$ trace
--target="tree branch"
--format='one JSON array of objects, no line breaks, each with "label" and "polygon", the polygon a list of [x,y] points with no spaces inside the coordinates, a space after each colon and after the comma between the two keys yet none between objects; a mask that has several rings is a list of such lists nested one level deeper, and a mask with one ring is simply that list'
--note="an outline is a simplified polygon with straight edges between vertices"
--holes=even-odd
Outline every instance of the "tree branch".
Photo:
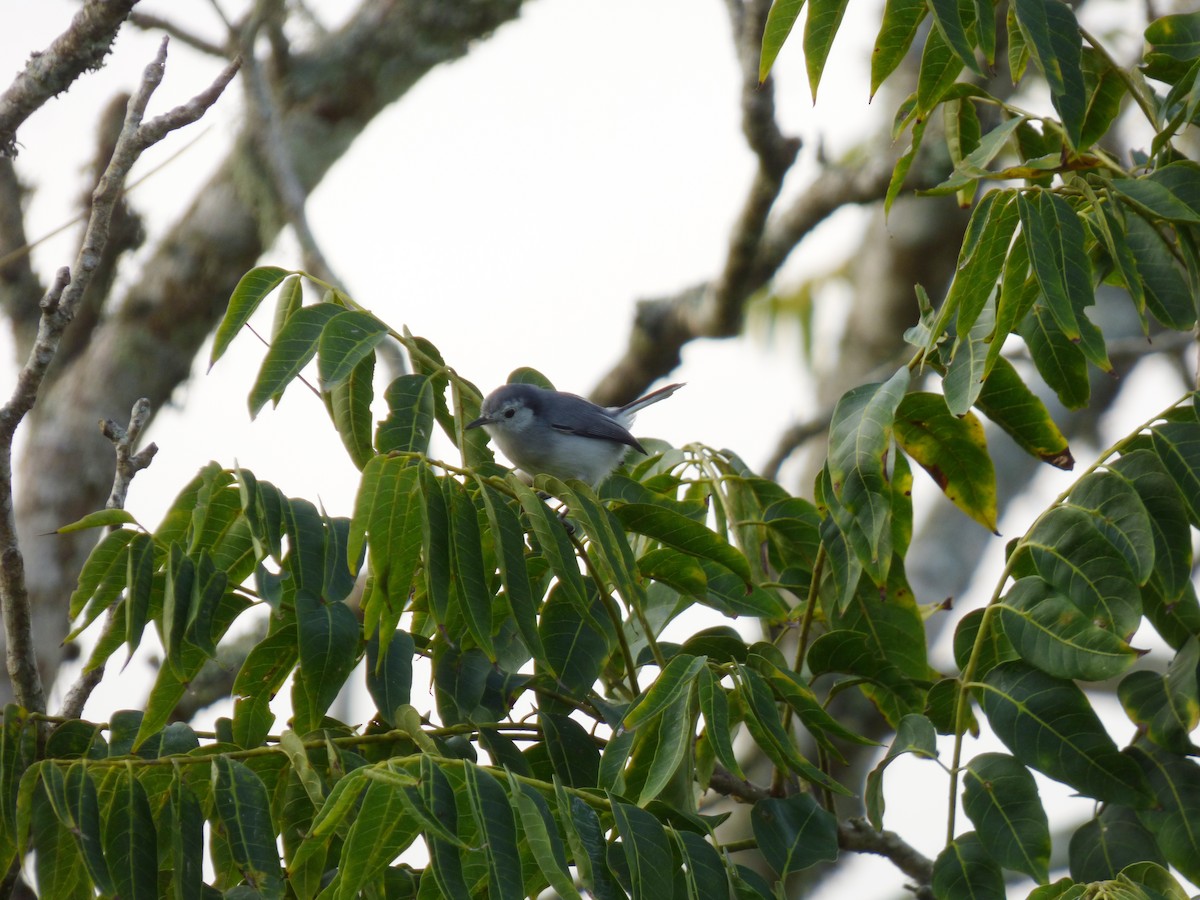
[{"label": "tree branch", "polygon": [[759,162],[731,235],[723,268],[712,282],[687,289],[676,296],[639,302],[626,353],[592,391],[592,399],[603,405],[619,405],[633,399],[656,379],[669,373],[680,363],[682,346],[699,337],[731,337],[740,332],[747,300],[765,282],[757,262],[769,215],[779,195],[783,180],[801,147],[798,139],[784,137],[776,124],[772,80],[758,84],[758,49],[770,4],[767,0],[728,0],[742,78],[742,129]]},{"label": "tree branch", "polygon": [[[100,421],[100,430],[114,445],[116,461],[113,485],[106,508],[123,508],[132,479],[141,470],[149,466],[159,449],[153,441],[140,451],[134,452],[142,432],[150,419],[152,408],[148,400],[142,397],[133,406],[128,425],[124,427],[110,419]],[[79,718],[90,695],[103,678],[105,666],[101,665],[93,669],[83,671],[68,691],[58,715],[66,719]],[[114,605],[108,612],[99,641],[104,641],[115,625],[118,606]]]},{"label": "tree branch", "polygon": [[[933,862],[903,840],[899,835],[887,830],[877,831],[864,819],[852,818],[838,824],[838,843],[840,849],[855,852],[876,854],[885,857],[916,882],[916,896],[925,900],[932,900],[931,882]],[[717,764],[709,782],[709,788],[727,796],[749,803],[754,803],[772,796],[771,791],[736,776]]]},{"label": "tree branch", "polygon": [[197,120],[217,97],[236,71],[236,65],[225,69],[215,84],[192,101],[150,121],[143,122],[144,110],[163,76],[168,41],[165,37],[155,59],[145,70],[140,85],[128,104],[125,121],[111,158],[94,191],[91,213],[76,263],[74,279],[67,268],[60,269],[53,287],[43,298],[37,336],[10,399],[0,411],[0,602],[4,615],[7,665],[17,703],[30,711],[45,712],[45,697],[33,639],[32,618],[24,558],[20,549],[12,500],[12,442],[16,428],[34,406],[49,368],[58,351],[65,330],[77,311],[105,252],[113,216],[129,170],[141,153],[173,130]]},{"label": "tree branch", "polygon": [[126,19],[137,0],[88,0],[74,17],[69,27],[43,51],[32,54],[24,69],[0,98],[0,155],[12,157],[17,154],[16,132],[26,119],[52,97],[67,89],[73,81],[85,72],[101,66],[121,25]]}]

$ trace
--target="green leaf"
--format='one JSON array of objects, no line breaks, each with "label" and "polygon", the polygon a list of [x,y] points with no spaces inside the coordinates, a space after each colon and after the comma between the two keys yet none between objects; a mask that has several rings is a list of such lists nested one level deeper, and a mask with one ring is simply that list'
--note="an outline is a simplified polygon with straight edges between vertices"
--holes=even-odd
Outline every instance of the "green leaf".
[{"label": "green leaf", "polygon": [[263,897],[283,897],[283,887],[268,794],[262,781],[247,765],[220,755],[213,761],[212,774],[214,809],[223,827],[234,862],[248,884],[260,892]]},{"label": "green leaf", "polygon": [[951,359],[945,373],[942,386],[947,407],[953,415],[965,415],[974,404],[982,390],[986,372],[987,361],[995,330],[995,299],[990,296],[969,332],[959,334],[956,338]]},{"label": "green leaf", "polygon": [[1039,304],[1033,308],[1021,323],[1020,330],[1040,375],[1055,393],[1062,404],[1069,409],[1079,409],[1086,406],[1091,393],[1091,386],[1087,381],[1087,361],[1082,351],[1062,330],[1050,310]]},{"label": "green leaf", "polygon": [[1029,576],[1016,581],[998,608],[1005,633],[1022,659],[1055,677],[1099,681],[1118,675],[1135,662],[1139,653],[1110,631],[1099,627],[1072,602],[1039,577]]},{"label": "green leaf", "polygon": [[736,694],[747,726],[759,747],[780,767],[794,772],[801,777],[832,792],[844,795],[850,794],[847,789],[805,758],[786,731],[769,685],[759,672],[739,664],[736,668]]},{"label": "green leaf", "polygon": [[1140,623],[1142,611],[1140,593],[1128,566],[1109,540],[1101,533],[1088,513],[1066,505],[1056,508],[1040,520],[1023,540],[1023,545],[1028,548],[1038,574],[1069,598],[1092,622],[1124,639],[1130,638]]},{"label": "green leaf", "polygon": [[645,806],[668,790],[678,779],[682,769],[687,781],[687,795],[680,800],[675,794],[667,794],[664,800],[678,808],[690,806],[694,765],[688,758],[688,752],[694,742],[695,721],[697,713],[689,692],[678,695],[672,704],[653,720],[642,724],[635,733],[631,756],[631,765],[625,774],[625,794],[638,797],[638,805]]},{"label": "green leaf", "polygon": [[770,8],[764,30],[760,55],[759,84],[765,82],[782,47],[791,32],[803,6],[805,0],[775,0]]},{"label": "green leaf", "polygon": [[279,292],[274,313],[271,332],[272,339],[277,335],[292,314],[302,306],[304,294],[302,278],[298,275],[290,275],[285,279]]},{"label": "green leaf", "polygon": [[414,582],[424,540],[425,508],[421,479],[424,469],[403,458],[379,456],[371,460],[364,470],[357,495],[347,543],[349,566],[361,555],[363,542],[369,540],[371,587],[363,602],[365,632],[369,635],[381,630],[381,640],[385,642],[406,606]]},{"label": "green leaf", "polygon": [[89,514],[74,522],[56,529],[54,533],[59,534],[66,534],[98,527],[118,527],[124,524],[138,524],[132,514],[123,508],[107,508]]},{"label": "green leaf", "polygon": [[1120,111],[1121,104],[1125,97],[1126,89],[1120,72],[1111,65],[1106,55],[1091,47],[1083,47],[1081,60],[1088,98],[1085,119],[1082,126],[1079,147],[1084,148],[1089,147],[1101,140],[1108,132]]},{"label": "green leaf", "polygon": [[1016,191],[1004,190],[987,193],[974,210],[960,251],[954,278],[933,329],[938,335],[947,327],[951,315],[956,315],[956,330],[958,334],[968,334],[986,304],[1002,272],[1018,219]]},{"label": "green leaf", "polygon": [[79,576],[76,589],[72,592],[69,603],[69,615],[73,620],[87,609],[86,621],[76,628],[72,637],[93,621],[117,600],[127,583],[128,546],[137,532],[129,529],[119,529],[106,534],[90,553]]},{"label": "green leaf", "polygon": [[1200,166],[1190,161],[1178,161],[1167,165],[1137,179],[1115,179],[1112,183],[1112,188],[1119,196],[1151,217],[1169,222],[1195,225],[1200,223]]},{"label": "green leaf", "polygon": [[181,675],[186,667],[183,658],[183,643],[188,620],[192,613],[192,607],[195,597],[195,564],[179,544],[172,544],[169,553],[166,571],[166,585],[161,626],[167,662],[174,674]]},{"label": "green leaf", "polygon": [[291,272],[277,267],[266,266],[253,269],[241,277],[232,294],[225,314],[216,331],[209,364],[210,368],[224,353],[235,336],[249,320],[263,299],[278,287]]},{"label": "green leaf", "polygon": [[493,645],[492,596],[489,577],[484,568],[481,537],[476,508],[470,497],[458,482],[448,479],[445,483],[450,489],[450,510],[453,545],[452,549],[454,592],[459,601],[459,607],[465,618],[469,634],[493,662],[496,658],[496,651]]},{"label": "green leaf", "polygon": [[980,692],[983,709],[994,731],[1020,762],[1072,787],[1085,796],[1109,802],[1139,805],[1148,799],[1146,783],[1134,761],[1120,753],[1080,689],[1072,682],[1055,678],[1020,662],[1006,662],[996,666],[984,678]]},{"label": "green leaf", "polygon": [[1150,740],[1162,748],[1178,754],[1189,754],[1197,751],[1189,736],[1200,723],[1200,687],[1198,683],[1197,666],[1200,662],[1200,644],[1193,635],[1183,646],[1169,665],[1165,676],[1149,671],[1134,672],[1124,678],[1118,687],[1118,696],[1128,716]]},{"label": "green leaf", "polygon": [[710,843],[698,834],[677,829],[670,833],[684,862],[684,870],[689,900],[729,900],[729,875],[722,858]]},{"label": "green leaf", "polygon": [[915,392],[905,396],[896,412],[895,427],[896,439],[903,450],[926,470],[950,500],[965,513],[993,533],[997,530],[995,475],[981,422],[969,412],[961,418],[951,414],[943,397],[933,393]]},{"label": "green leaf", "polygon": [[1152,48],[1146,57],[1146,76],[1170,83],[1187,70],[1189,64],[1200,56],[1200,13],[1192,12],[1181,14],[1160,16],[1148,25],[1144,34],[1145,40]]},{"label": "green leaf", "polygon": [[983,74],[975,58],[973,42],[968,36],[960,10],[958,0],[929,0],[929,7],[932,12],[935,23],[943,38],[961,62],[977,74]]},{"label": "green leaf", "polygon": [[925,0],[886,0],[881,23],[871,56],[871,83],[870,94],[872,99],[882,84],[896,69],[907,53],[928,11]]},{"label": "green leaf", "polygon": [[837,403],[830,426],[828,466],[837,503],[830,505],[831,514],[865,570],[877,585],[885,583],[892,556],[891,535],[891,498],[885,463],[891,448],[894,417],[909,384],[909,371],[902,367],[887,383],[861,386],[846,393]]},{"label": "green leaf", "polygon": [[681,653],[673,657],[651,686],[626,714],[623,723],[624,730],[633,730],[657,716],[681,698],[689,696],[700,671],[707,666],[707,658]]},{"label": "green leaf", "polygon": [[59,822],[42,791],[37,791],[18,803],[18,811],[24,809],[25,824],[21,830],[30,834],[31,841],[37,848],[33,869],[40,895],[57,900],[90,900],[95,895],[88,881],[86,869],[77,845],[70,831]]},{"label": "green leaf", "polygon": [[379,453],[388,453],[394,451],[427,453],[432,435],[434,419],[434,389],[432,380],[424,375],[411,374],[400,376],[391,382],[384,393],[390,414],[380,423],[376,433],[375,446]]},{"label": "green leaf", "polygon": [[1123,226],[1114,237],[1115,242],[1126,244],[1134,265],[1125,274],[1126,283],[1140,284],[1146,306],[1158,321],[1175,330],[1188,330],[1196,323],[1196,312],[1188,277],[1176,259],[1178,246],[1139,214],[1131,211],[1119,217]]},{"label": "green leaf", "polygon": [[864,798],[868,819],[877,832],[883,830],[883,817],[886,806],[883,791],[883,775],[888,765],[902,754],[912,753],[925,759],[936,759],[938,755],[936,743],[937,736],[930,720],[924,715],[911,714],[903,716],[897,728],[895,735],[884,757],[868,775]]},{"label": "green leaf", "polygon": [[1124,454],[1109,466],[1110,472],[1126,480],[1137,492],[1146,508],[1154,540],[1154,578],[1161,583],[1167,600],[1174,603],[1190,583],[1192,560],[1192,547],[1188,523],[1188,514],[1181,494],[1158,456],[1146,449]]},{"label": "green leaf", "polygon": [[848,0],[809,0],[809,9],[806,21],[803,45],[807,73],[814,102],[829,52],[848,4]]},{"label": "green leaf", "polygon": [[1153,572],[1155,557],[1154,537],[1148,512],[1137,492],[1129,482],[1118,475],[1105,472],[1096,472],[1082,479],[1071,492],[1068,503],[1073,507],[1083,509],[1091,515],[1098,529],[1123,556],[1138,583],[1143,585]]},{"label": "green leaf", "polygon": [[521,861],[513,809],[504,790],[493,776],[468,763],[463,769],[468,803],[480,829],[479,837],[484,844],[489,898],[500,900],[521,900],[524,896]]},{"label": "green leaf", "polygon": [[204,817],[199,802],[181,777],[171,781],[170,794],[170,808],[174,826],[171,830],[171,884],[173,900],[201,900],[203,887],[204,834]]},{"label": "green leaf", "polygon": [[104,848],[97,789],[87,770],[86,763],[80,762],[70,766],[65,777],[64,789],[74,826],[73,830],[78,842],[82,859],[96,887],[106,893],[115,893],[116,888],[110,874]]},{"label": "green leaf", "polygon": [[1128,807],[1107,803],[1097,816],[1078,828],[1072,836],[1069,844],[1070,874],[1078,882],[1105,881],[1113,879],[1127,866],[1140,861],[1149,861],[1165,867],[1167,863],[1153,835],[1139,820],[1137,813]]},{"label": "green leaf", "polygon": [[819,805],[811,793],[798,793],[786,798],[767,798],[756,802],[751,812],[751,821],[756,841],[768,863],[781,879],[793,872],[800,871],[822,861],[832,862],[838,858],[838,823],[834,816]]},{"label": "green leaf", "polygon": [[548,803],[538,792],[528,785],[518,782],[513,774],[508,772],[509,791],[519,816],[527,847],[555,894],[565,900],[583,900],[571,875],[564,847]]},{"label": "green leaf", "polygon": [[1074,149],[1080,149],[1083,124],[1086,116],[1086,95],[1081,62],[1081,36],[1078,24],[1071,8],[1058,0],[1016,0],[1014,6],[1018,23],[1037,63],[1050,88],[1051,100],[1063,124],[1063,129],[1069,146]]},{"label": "green leaf", "polygon": [[125,636],[130,658],[139,645],[149,614],[154,587],[154,571],[155,567],[153,539],[146,533],[137,533],[130,542],[128,555]]},{"label": "green leaf", "polygon": [[604,665],[611,642],[616,642],[611,630],[603,628],[598,617],[599,601],[586,617],[580,615],[574,603],[558,587],[552,591],[543,607],[539,626],[540,640],[545,649],[545,660],[556,674],[560,690],[569,696],[584,697],[590,692]]},{"label": "green leaf", "polygon": [[318,345],[318,372],[322,390],[328,391],[348,378],[357,366],[374,353],[374,348],[388,336],[388,326],[369,313],[363,311],[347,309],[329,319],[321,333]]},{"label": "green leaf", "polygon": [[296,378],[316,353],[321,333],[330,319],[343,312],[343,308],[333,303],[321,303],[301,308],[291,317],[269,347],[249,396],[249,409],[251,418],[255,418],[269,400],[278,401],[287,385]]},{"label": "green leaf", "polygon": [[657,819],[649,813],[635,806],[620,801],[609,795],[614,821],[628,867],[634,900],[658,900],[673,895],[672,881],[675,866],[666,834]]},{"label": "green leaf", "polygon": [[988,418],[1008,434],[1024,450],[1039,459],[1061,469],[1072,470],[1074,462],[1067,440],[1053,420],[1041,399],[1027,386],[1007,359],[1001,357],[996,360],[984,383],[975,405]]},{"label": "green leaf", "polygon": [[303,697],[303,703],[296,703],[295,730],[303,735],[319,726],[322,717],[341,689],[346,679],[357,664],[361,651],[361,628],[354,614],[346,604],[339,602],[327,603],[302,591],[297,594],[296,600],[299,658],[295,698]]},{"label": "green leaf", "polygon": [[699,671],[698,690],[700,706],[706,724],[705,737],[712,748],[717,760],[738,778],[745,778],[732,747],[732,729],[726,692],[716,677],[708,668],[704,667]]},{"label": "green leaf", "polygon": [[1178,488],[1185,502],[1191,524],[1200,528],[1200,422],[1168,422],[1155,427],[1151,432],[1155,451]]},{"label": "green leaf", "polygon": [[968,765],[964,777],[963,807],[975,827],[978,838],[993,859],[1006,868],[1022,872],[1044,884],[1048,880],[1051,840],[1047,817],[1039,798],[1037,784],[1028,769],[1009,755],[998,753],[985,753],[975,757]]},{"label": "green leaf", "polygon": [[[373,780],[368,784],[343,845],[338,869],[336,897],[355,897],[421,834],[421,821],[409,813],[411,807],[402,790],[391,784]],[[357,791],[350,791],[340,799],[342,808],[337,811],[339,818],[346,813],[345,799],[357,796]]]},{"label": "green leaf", "polygon": [[118,894],[123,898],[152,900],[158,897],[157,872],[157,842],[153,816],[145,789],[129,768],[116,778],[104,831],[104,851],[109,871]]},{"label": "green leaf", "polygon": [[367,646],[367,665],[365,674],[367,687],[381,719],[394,727],[398,724],[396,710],[410,702],[415,646],[411,635],[398,629],[387,643],[385,652],[380,650],[381,641],[379,636],[372,637]]},{"label": "green leaf", "polygon": [[[1047,306],[1065,337],[1078,345],[1086,358],[1104,371],[1111,370],[1100,332],[1086,316],[1085,309],[1094,303],[1094,282],[1086,246],[1086,232],[1079,217],[1069,203],[1057,195],[1039,191],[1035,195],[1021,194],[1018,198],[1018,207],[1034,273],[1041,288]],[[1041,3],[1047,0],[1025,0],[1032,3]],[[1059,0],[1049,0],[1057,5]]]},{"label": "green leaf", "polygon": [[707,559],[719,564],[735,574],[747,585],[752,581],[750,567],[744,555],[703,524],[689,519],[675,511],[655,505],[640,503],[630,503],[614,507],[613,511],[625,529],[651,538],[666,546],[701,559]]},{"label": "green leaf", "polygon": [[361,470],[375,455],[372,439],[372,421],[371,404],[374,397],[373,382],[375,363],[375,354],[368,354],[354,367],[346,378],[330,390],[329,405],[331,418],[352,462]]},{"label": "green leaf", "polygon": [[952,840],[940,853],[934,863],[932,879],[933,895],[938,900],[954,900],[968,897],[974,900],[1005,900],[1006,895],[1004,878],[1000,868],[987,852],[975,832],[967,832]]},{"label": "green leaf", "polygon": [[[924,119],[938,105],[954,85],[964,66],[962,61],[947,43],[940,29],[931,28],[926,39],[919,68],[916,98],[917,109]],[[916,126],[914,126],[914,140],[916,140]]]},{"label": "green leaf", "polygon": [[537,605],[525,556],[526,552],[525,536],[518,517],[506,498],[493,488],[481,482],[480,490],[493,539],[497,546],[498,564],[506,598],[523,641],[532,656],[540,661],[545,661],[546,655],[537,626]]},{"label": "green leaf", "polygon": [[1177,755],[1146,742],[1137,742],[1128,753],[1144,773],[1156,802],[1148,808],[1138,812],[1142,820],[1153,833],[1168,862],[1193,882],[1200,881],[1200,772],[1200,766],[1186,757]]},{"label": "green leaf", "polygon": [[537,547],[550,566],[558,580],[558,587],[580,615],[590,619],[592,615],[586,586],[573,548],[564,525],[535,492],[514,476],[508,476],[507,483],[514,491],[537,539]]}]

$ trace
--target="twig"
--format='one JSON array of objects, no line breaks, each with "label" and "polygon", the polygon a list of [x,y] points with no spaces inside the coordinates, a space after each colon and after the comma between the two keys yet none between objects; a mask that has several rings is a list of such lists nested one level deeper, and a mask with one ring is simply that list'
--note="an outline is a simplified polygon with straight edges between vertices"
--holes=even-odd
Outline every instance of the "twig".
[{"label": "twig", "polygon": [[50,99],[65,90],[83,73],[100,67],[119,29],[138,0],[111,0],[104,2],[85,2],[73,18],[70,26],[43,51],[33,53],[24,68],[0,97],[0,155],[13,157],[17,154],[16,131],[30,115]]},{"label": "twig", "polygon": [[[877,831],[864,819],[852,818],[838,824],[838,842],[840,849],[853,852],[870,853],[885,857],[916,882],[916,896],[925,900],[932,900],[931,885],[933,862],[891,831]],[[717,764],[710,779],[709,788],[747,803],[754,803],[772,796],[768,789],[737,777]]]},{"label": "twig", "polygon": [[100,424],[101,432],[114,444],[116,456],[116,468],[113,486],[106,508],[124,508],[129,486],[137,472],[149,466],[159,449],[153,441],[140,451],[134,452],[142,431],[149,421],[152,411],[150,400],[141,397],[133,406],[128,426],[124,427],[112,420],[102,420]]},{"label": "twig", "polygon": [[[128,426],[123,427],[113,420],[101,420],[100,430],[114,445],[116,460],[114,482],[106,508],[124,508],[129,486],[137,472],[149,466],[158,449],[156,444],[150,443],[140,451],[134,452],[142,431],[150,419],[152,408],[148,399],[142,397],[133,405]],[[104,676],[104,665],[82,672],[68,691],[58,715],[66,720],[80,717],[86,702]],[[112,606],[107,616],[99,639],[102,643],[111,632],[117,619],[116,610],[120,607]]]},{"label": "twig", "polygon": [[[130,168],[142,153],[172,131],[196,120],[214,103],[238,69],[236,63],[226,68],[213,85],[188,103],[150,121],[143,122],[144,111],[163,76],[167,46],[165,37],[153,62],[146,67],[140,84],[129,104],[124,125],[110,161],[95,190],[91,213],[74,271],[60,268],[54,283],[42,301],[37,337],[9,400],[0,410],[0,606],[3,610],[6,639],[6,662],[16,701],[27,710],[45,713],[45,697],[32,639],[31,610],[12,502],[12,442],[15,430],[36,401],[40,389],[61,342],[64,331],[74,315],[102,259],[114,211]],[[108,4],[88,4],[83,12]]]}]

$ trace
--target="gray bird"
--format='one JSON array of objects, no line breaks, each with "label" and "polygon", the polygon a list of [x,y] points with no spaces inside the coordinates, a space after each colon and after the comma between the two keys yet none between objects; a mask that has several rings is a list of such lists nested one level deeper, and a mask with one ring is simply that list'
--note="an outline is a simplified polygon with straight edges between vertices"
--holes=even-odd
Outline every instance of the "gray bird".
[{"label": "gray bird", "polygon": [[576,478],[596,487],[619,465],[631,447],[646,456],[646,450],[628,430],[639,410],[670,396],[683,385],[671,384],[620,407],[602,407],[578,395],[518,383],[501,386],[483,400],[480,417],[469,423],[465,428],[483,427],[511,462],[528,475],[547,474],[563,480]]}]

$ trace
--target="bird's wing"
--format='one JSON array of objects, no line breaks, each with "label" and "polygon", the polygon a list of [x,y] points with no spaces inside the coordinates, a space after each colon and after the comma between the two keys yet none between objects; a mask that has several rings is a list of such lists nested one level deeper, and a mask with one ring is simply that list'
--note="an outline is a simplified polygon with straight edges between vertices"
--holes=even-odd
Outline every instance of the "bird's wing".
[{"label": "bird's wing", "polygon": [[591,408],[583,407],[569,410],[557,415],[551,425],[555,430],[563,433],[596,439],[601,439],[627,445],[637,450],[645,456],[646,452],[640,443],[627,429],[617,422],[605,411],[599,407]]}]

